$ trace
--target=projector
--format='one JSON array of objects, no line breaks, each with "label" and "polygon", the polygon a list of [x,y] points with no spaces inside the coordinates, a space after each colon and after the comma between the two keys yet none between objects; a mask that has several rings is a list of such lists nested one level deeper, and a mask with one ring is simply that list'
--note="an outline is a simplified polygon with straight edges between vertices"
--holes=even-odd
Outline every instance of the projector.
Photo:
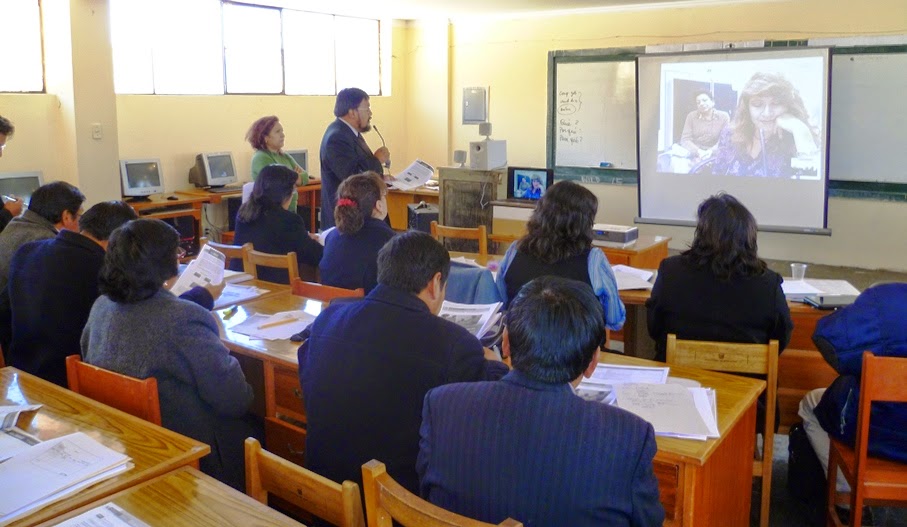
[{"label": "projector", "polygon": [[482,141],[470,142],[469,154],[470,160],[470,168],[473,170],[490,170],[502,167],[507,165],[506,144],[506,140],[495,140],[487,139]]},{"label": "projector", "polygon": [[638,227],[606,224],[593,224],[593,238],[596,240],[618,243],[628,243],[634,241],[638,238]]}]

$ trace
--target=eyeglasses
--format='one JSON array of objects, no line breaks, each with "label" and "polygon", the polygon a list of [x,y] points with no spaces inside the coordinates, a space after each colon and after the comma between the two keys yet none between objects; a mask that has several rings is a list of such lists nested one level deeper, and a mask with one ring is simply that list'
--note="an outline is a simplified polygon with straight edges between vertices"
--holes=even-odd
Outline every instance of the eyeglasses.
[{"label": "eyeglasses", "polygon": [[371,107],[357,107],[356,110],[360,112],[367,112],[371,114],[372,112],[370,108]]}]

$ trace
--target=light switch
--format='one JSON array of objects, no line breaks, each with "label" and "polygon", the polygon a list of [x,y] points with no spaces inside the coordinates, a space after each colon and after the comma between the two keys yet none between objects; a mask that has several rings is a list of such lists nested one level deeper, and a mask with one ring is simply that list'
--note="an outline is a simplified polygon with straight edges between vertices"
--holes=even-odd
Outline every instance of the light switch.
[{"label": "light switch", "polygon": [[99,123],[93,123],[91,126],[91,135],[93,139],[97,140],[101,140],[103,136],[102,125]]}]

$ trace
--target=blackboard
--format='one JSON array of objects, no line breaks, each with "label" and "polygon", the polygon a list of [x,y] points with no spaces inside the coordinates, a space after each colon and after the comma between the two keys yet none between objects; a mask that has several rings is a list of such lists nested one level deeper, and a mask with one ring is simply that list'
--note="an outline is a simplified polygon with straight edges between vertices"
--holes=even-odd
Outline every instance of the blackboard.
[{"label": "blackboard", "polygon": [[[549,51],[547,156],[548,166],[555,168],[555,179],[572,179],[587,183],[636,183],[636,125],[635,59],[645,52],[644,48]],[[907,200],[907,45],[833,48],[829,156],[830,193],[836,195]],[[794,44],[785,42],[766,42],[766,47]]]}]

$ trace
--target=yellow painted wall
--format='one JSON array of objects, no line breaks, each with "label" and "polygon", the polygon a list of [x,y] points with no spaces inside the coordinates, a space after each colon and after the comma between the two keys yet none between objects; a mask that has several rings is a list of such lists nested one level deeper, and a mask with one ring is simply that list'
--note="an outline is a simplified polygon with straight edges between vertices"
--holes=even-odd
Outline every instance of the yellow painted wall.
[{"label": "yellow painted wall", "polygon": [[[452,28],[451,46],[451,149],[465,148],[478,137],[474,127],[459,125],[462,87],[486,85],[490,87],[489,115],[494,127],[494,138],[507,140],[510,165],[544,166],[546,149],[547,53],[554,50],[607,48],[669,43],[787,39],[907,33],[907,4],[902,0],[876,0],[857,2],[846,0],[793,0],[776,2],[733,4],[721,7],[696,7],[519,19],[454,20]],[[907,270],[907,238],[902,229],[907,223],[907,204],[859,200],[831,199],[829,203],[829,226],[833,231],[833,237],[760,233],[760,255],[769,258],[790,259],[838,265]],[[637,213],[637,190],[636,186],[589,185],[600,199],[599,221],[631,225]],[[692,238],[692,229],[644,225],[639,228],[644,233],[671,235],[673,248],[684,248]]]}]

